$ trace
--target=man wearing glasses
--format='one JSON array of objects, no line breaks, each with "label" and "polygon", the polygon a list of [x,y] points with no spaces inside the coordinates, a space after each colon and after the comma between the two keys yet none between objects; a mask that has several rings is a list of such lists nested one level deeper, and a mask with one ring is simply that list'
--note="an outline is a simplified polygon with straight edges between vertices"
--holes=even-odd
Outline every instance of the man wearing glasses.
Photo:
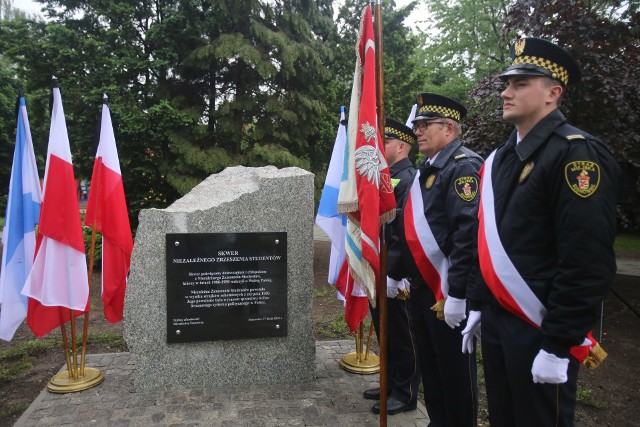
[{"label": "man wearing glasses", "polygon": [[475,426],[477,414],[477,393],[475,352],[461,354],[462,337],[460,332],[465,325],[468,282],[479,277],[477,262],[477,219],[479,171],[483,159],[462,145],[460,120],[467,114],[466,108],[454,99],[431,93],[423,93],[417,96],[418,109],[413,128],[419,150],[425,157],[407,194],[401,218],[401,241],[404,263],[401,267],[389,268],[389,275],[394,281],[407,277],[411,285],[411,304],[425,396],[425,403],[431,427],[448,426]]}]

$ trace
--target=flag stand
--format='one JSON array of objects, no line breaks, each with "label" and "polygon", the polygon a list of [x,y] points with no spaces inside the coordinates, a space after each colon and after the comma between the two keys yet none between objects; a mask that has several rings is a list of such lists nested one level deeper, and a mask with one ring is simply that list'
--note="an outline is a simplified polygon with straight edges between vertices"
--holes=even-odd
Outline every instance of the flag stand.
[{"label": "flag stand", "polygon": [[363,352],[364,344],[364,322],[361,322],[356,332],[356,351],[346,354],[339,362],[340,366],[345,370],[353,373],[365,375],[378,373],[380,368],[380,360],[378,356],[370,352],[371,342],[373,338],[373,323],[371,323],[366,344],[366,350]]},{"label": "flag stand", "polygon": [[[85,312],[84,317],[83,336],[82,341],[80,366],[78,366],[76,343],[76,338],[75,317],[70,309],[72,350],[70,351],[64,322],[61,327],[67,370],[54,375],[47,385],[47,389],[53,393],[68,393],[82,391],[98,385],[105,379],[104,374],[97,368],[90,368],[85,367],[85,362],[88,327],[88,321],[89,311]],[[88,267],[89,289],[91,288],[93,269],[96,232],[95,222],[92,227],[92,235],[91,239],[89,263]]]}]

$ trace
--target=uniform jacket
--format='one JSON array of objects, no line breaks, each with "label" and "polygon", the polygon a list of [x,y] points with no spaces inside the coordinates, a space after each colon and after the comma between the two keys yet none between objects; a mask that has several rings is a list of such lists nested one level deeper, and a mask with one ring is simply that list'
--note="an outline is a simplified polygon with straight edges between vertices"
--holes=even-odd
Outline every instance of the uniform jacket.
[{"label": "uniform jacket", "polygon": [[[588,134],[567,124],[565,118],[558,109],[543,119],[515,146],[516,132],[512,134],[508,142],[496,151],[492,176],[494,187],[496,221],[500,238],[506,251],[517,270],[548,311],[541,328],[543,336],[542,348],[561,357],[567,357],[571,346],[581,344],[596,319],[596,311],[605,294],[616,270],[613,242],[615,237],[616,197],[619,167],[604,144]],[[486,286],[483,294],[488,304],[498,304]]]},{"label": "uniform jacket", "polygon": [[[463,299],[467,297],[468,280],[479,275],[477,264],[477,233],[478,223],[477,214],[479,198],[479,177],[478,172],[482,163],[482,157],[463,146],[461,140],[454,140],[441,150],[432,165],[424,161],[419,165],[420,175],[419,180],[425,214],[439,246],[443,253],[449,258],[450,264],[448,275],[449,296]],[[422,281],[421,276],[414,262],[404,236],[404,228],[402,220],[400,226],[401,245],[404,263],[389,271],[391,277],[397,280],[403,277],[409,277],[412,283]]]},{"label": "uniform jacket", "polygon": [[387,270],[393,269],[397,269],[396,265],[403,263],[401,249],[397,236],[400,231],[400,222],[404,200],[416,174],[416,170],[412,162],[407,157],[397,162],[390,167],[390,174],[394,188],[394,195],[396,199],[397,210],[395,219],[385,227],[385,235],[388,246],[387,265]]}]

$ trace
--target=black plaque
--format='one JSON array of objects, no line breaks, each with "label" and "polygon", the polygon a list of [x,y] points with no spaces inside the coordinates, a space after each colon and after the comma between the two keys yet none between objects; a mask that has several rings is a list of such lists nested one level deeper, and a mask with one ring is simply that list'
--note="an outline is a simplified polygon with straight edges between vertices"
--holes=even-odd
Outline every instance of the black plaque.
[{"label": "black plaque", "polygon": [[166,234],[167,305],[167,339],[169,343],[287,336],[287,234],[283,232],[261,233]]}]

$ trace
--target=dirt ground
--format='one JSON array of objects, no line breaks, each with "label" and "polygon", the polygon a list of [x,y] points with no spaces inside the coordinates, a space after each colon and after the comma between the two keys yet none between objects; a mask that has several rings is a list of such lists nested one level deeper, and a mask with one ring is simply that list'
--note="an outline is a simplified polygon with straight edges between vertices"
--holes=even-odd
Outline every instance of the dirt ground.
[{"label": "dirt ground", "polygon": [[[604,308],[602,345],[610,356],[602,365],[593,371],[581,369],[579,381],[579,401],[576,413],[576,425],[588,427],[615,426],[634,426],[640,423],[640,278],[618,275],[612,287],[612,291],[606,299]],[[31,357],[32,367],[19,374],[12,380],[6,380],[6,375],[0,375],[0,426],[11,426],[35,398],[64,363],[64,353],[60,345],[54,348],[39,351]],[[343,308],[342,303],[336,299],[334,290],[326,283],[329,252],[329,242],[316,242],[314,246],[314,294],[313,303],[314,335],[316,340],[352,339],[341,320]],[[89,323],[89,334],[102,338],[88,346],[88,354],[94,354],[127,351],[127,347],[116,339],[122,335],[123,323],[109,324],[104,318],[99,296],[99,275],[95,275],[92,291],[93,307]],[[27,326],[23,324],[10,344],[0,340],[0,355],[5,354],[5,351],[35,339]],[[6,373],[13,361],[10,357],[0,357],[0,374]],[[60,331],[55,330],[42,340],[59,341]],[[479,424],[487,427],[486,412],[481,409]],[[598,336],[599,328],[595,327],[594,335]],[[83,324],[80,320],[77,325],[80,330]]]}]

